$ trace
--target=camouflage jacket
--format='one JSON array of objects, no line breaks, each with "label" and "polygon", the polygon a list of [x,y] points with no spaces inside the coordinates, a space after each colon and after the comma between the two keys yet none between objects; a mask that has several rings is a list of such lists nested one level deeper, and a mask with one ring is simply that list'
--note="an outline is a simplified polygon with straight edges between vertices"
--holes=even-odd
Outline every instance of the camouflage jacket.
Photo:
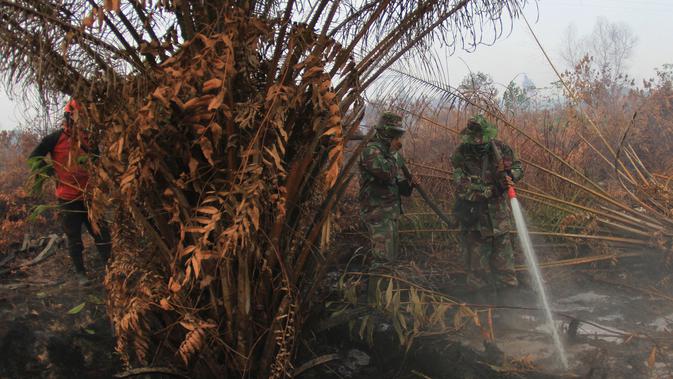
[{"label": "camouflage jacket", "polygon": [[402,168],[404,161],[401,155],[397,152],[390,152],[389,147],[384,141],[376,140],[369,143],[364,149],[361,154],[359,162],[360,174],[360,184],[359,199],[362,211],[366,213],[378,208],[395,208],[400,209],[400,192],[398,183],[406,179],[403,172]]},{"label": "camouflage jacket", "polygon": [[482,231],[482,235],[494,235],[505,233],[510,230],[510,213],[506,197],[505,175],[510,175],[515,183],[523,177],[523,169],[521,164],[510,147],[501,141],[495,140],[495,144],[500,151],[503,161],[505,172],[498,172],[498,165],[491,145],[487,144],[482,146],[464,143],[458,146],[452,157],[453,173],[453,179],[456,186],[456,202],[454,212],[463,229]]}]

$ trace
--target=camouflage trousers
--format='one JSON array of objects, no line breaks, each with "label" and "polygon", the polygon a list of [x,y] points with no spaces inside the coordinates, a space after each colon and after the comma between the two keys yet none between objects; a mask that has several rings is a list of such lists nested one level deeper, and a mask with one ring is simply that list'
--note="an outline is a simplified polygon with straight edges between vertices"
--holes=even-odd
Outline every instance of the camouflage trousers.
[{"label": "camouflage trousers", "polygon": [[396,259],[399,251],[399,218],[400,216],[399,207],[380,207],[361,213],[361,217],[368,230],[371,246],[371,250],[375,263],[380,262],[388,262]]},{"label": "camouflage trousers", "polygon": [[484,236],[478,231],[462,231],[461,237],[462,250],[465,262],[465,266],[468,276],[468,285],[479,287],[485,284],[484,280],[489,283],[498,286],[516,287],[518,284],[514,269],[514,253],[509,233],[503,233],[492,236]]}]

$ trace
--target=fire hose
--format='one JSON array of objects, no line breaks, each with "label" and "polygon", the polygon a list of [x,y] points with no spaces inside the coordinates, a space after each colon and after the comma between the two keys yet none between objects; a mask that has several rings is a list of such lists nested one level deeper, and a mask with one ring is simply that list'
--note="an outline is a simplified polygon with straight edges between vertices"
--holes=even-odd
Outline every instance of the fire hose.
[{"label": "fire hose", "polygon": [[[446,223],[449,228],[452,228],[456,226],[456,223],[449,218],[433,200],[429,196],[419,183],[415,183],[413,186],[418,192],[426,203],[437,215],[440,219]],[[407,167],[403,164],[402,169],[405,176],[410,179],[412,176],[410,172]]]}]

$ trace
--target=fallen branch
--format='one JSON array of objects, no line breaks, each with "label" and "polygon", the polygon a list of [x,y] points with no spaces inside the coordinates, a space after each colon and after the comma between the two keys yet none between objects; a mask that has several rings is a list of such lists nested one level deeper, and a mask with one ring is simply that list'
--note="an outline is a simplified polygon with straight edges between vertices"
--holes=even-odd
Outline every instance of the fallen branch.
[{"label": "fallen branch", "polygon": [[415,370],[412,370],[411,373],[418,376],[419,377],[425,379],[432,379],[432,378],[422,373]]},{"label": "fallen branch", "polygon": [[[555,268],[569,266],[573,266],[583,264],[592,263],[601,261],[617,259],[629,257],[640,256],[645,255],[641,251],[636,253],[630,253],[616,254],[593,256],[584,257],[580,258],[576,258],[553,261],[542,263],[538,266],[541,268]],[[528,269],[526,265],[520,265],[515,267],[515,271],[524,271]]]},{"label": "fallen branch", "polygon": [[16,253],[12,252],[8,254],[1,260],[0,261],[0,267],[2,267],[4,266],[11,261],[16,257]]},{"label": "fallen branch", "polygon": [[53,248],[55,244],[59,239],[59,236],[55,234],[52,234],[48,237],[50,238],[46,246],[35,258],[28,262],[23,264],[18,267],[19,269],[28,267],[39,263],[45,259],[53,254],[54,250]]},{"label": "fallen branch", "polygon": [[[45,248],[34,258],[30,261],[22,264],[17,267],[17,269],[25,268],[39,263],[45,259],[52,255],[55,249],[53,249],[54,245],[59,241],[60,237],[55,234],[49,234],[49,240]],[[0,268],[6,264],[10,261],[15,258],[15,254],[12,252],[12,256],[4,259],[0,264]],[[0,276],[12,270],[12,268],[8,268],[0,270]],[[24,245],[26,245],[26,238],[24,238]]]},{"label": "fallen branch", "polygon": [[[618,237],[599,235],[590,235],[580,234],[564,233],[548,232],[532,231],[528,234],[549,237],[557,237],[579,239],[589,239],[623,243],[646,247],[651,247],[647,241],[639,239]],[[398,231],[402,234],[427,232],[448,233],[457,233],[461,231],[458,229],[428,228],[426,229],[407,229]],[[516,234],[516,231],[510,231],[511,234]]]},{"label": "fallen branch", "polygon": [[0,285],[0,290],[6,291],[7,290],[15,290],[21,288],[28,287],[28,284],[26,283],[10,283],[12,284],[8,284]]},{"label": "fallen branch", "polygon": [[28,247],[30,241],[29,236],[29,234],[25,233],[24,236],[21,248],[20,247],[20,251],[25,251]]},{"label": "fallen branch", "polygon": [[44,281],[36,281],[22,280],[18,282],[4,284],[0,285],[0,288],[7,289],[11,289],[22,288],[32,286],[42,286],[40,287],[59,285],[65,282],[64,280]]},{"label": "fallen branch", "polygon": [[[632,253],[628,253],[604,255],[598,255],[576,258],[557,260],[540,263],[539,268],[543,269],[565,267],[598,262],[602,261],[626,258],[631,257],[642,256],[646,254],[645,252],[634,252]],[[448,275],[465,274],[465,270],[444,270],[443,273]],[[524,265],[515,265],[515,271],[526,271],[528,268]],[[669,299],[673,301],[673,296]],[[356,274],[360,272],[352,272]]]},{"label": "fallen branch", "polygon": [[[411,161],[407,161],[406,164],[412,166],[424,168],[444,173],[451,175],[453,175],[453,171],[452,170],[448,170],[437,167]],[[452,180],[451,178],[447,178],[447,179]]]},{"label": "fallen branch", "polygon": [[162,374],[176,377],[181,378],[192,379],[188,376],[177,372],[169,368],[163,367],[142,367],[128,370],[114,375],[115,378],[125,378],[143,375],[150,374]]},{"label": "fallen branch", "polygon": [[[610,336],[620,337],[625,340],[633,338],[639,338],[651,341],[656,343],[656,339],[653,337],[643,333],[618,330],[587,320],[579,318],[575,316],[564,312],[552,310],[551,312],[556,315],[563,317],[572,321],[574,320],[577,322],[586,324],[611,334]],[[486,304],[464,303],[466,304],[460,304],[475,309],[502,309],[515,310],[538,311],[544,311],[544,309],[539,307],[515,306],[504,305]]]},{"label": "fallen branch", "polygon": [[320,356],[308,361],[300,366],[293,372],[292,377],[295,377],[308,370],[312,368],[326,363],[340,358],[340,355],[337,353],[333,353],[331,354],[327,354]]},{"label": "fallen branch", "polygon": [[592,280],[600,282],[607,284],[618,286],[628,289],[643,293],[652,296],[671,301],[673,301],[673,297],[665,294],[653,288],[642,288],[610,280],[597,278],[592,276]]}]

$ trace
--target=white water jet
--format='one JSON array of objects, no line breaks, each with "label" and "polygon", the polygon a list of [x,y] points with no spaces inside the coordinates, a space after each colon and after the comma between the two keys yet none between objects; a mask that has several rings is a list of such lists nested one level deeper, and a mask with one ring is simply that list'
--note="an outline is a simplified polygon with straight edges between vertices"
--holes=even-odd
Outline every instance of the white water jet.
[{"label": "white water jet", "polygon": [[564,369],[568,370],[568,362],[564,348],[559,336],[549,304],[534,250],[530,238],[524,216],[519,203],[512,190],[512,195],[510,195],[511,206],[520,243],[525,255],[529,270],[533,277],[535,286],[542,301],[546,317],[552,332],[552,336],[560,357]]}]

